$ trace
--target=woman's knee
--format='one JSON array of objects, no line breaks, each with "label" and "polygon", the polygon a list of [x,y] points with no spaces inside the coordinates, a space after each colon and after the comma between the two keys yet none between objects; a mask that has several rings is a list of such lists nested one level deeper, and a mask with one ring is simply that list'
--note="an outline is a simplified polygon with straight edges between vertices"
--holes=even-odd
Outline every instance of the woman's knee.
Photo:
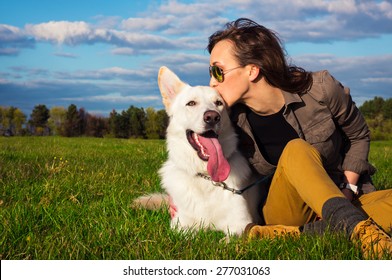
[{"label": "woman's knee", "polygon": [[299,138],[295,139],[294,139],[288,142],[285,148],[285,150],[288,149],[293,149],[295,150],[309,148],[309,147],[311,148],[312,146],[304,140]]},{"label": "woman's knee", "polygon": [[320,163],[322,162],[322,160],[320,154],[317,149],[304,140],[302,139],[296,139],[289,141],[283,151],[281,156],[281,160],[286,161],[288,160],[291,163],[301,163],[301,164],[307,161],[306,159],[311,159],[312,162],[316,161]]},{"label": "woman's knee", "polygon": [[294,139],[288,142],[286,146],[283,151],[283,153],[287,153],[291,154],[296,153],[303,153],[306,151],[310,151],[313,153],[319,154],[318,153],[318,151],[312,146],[307,142],[305,140],[301,139],[297,138],[299,139]]}]

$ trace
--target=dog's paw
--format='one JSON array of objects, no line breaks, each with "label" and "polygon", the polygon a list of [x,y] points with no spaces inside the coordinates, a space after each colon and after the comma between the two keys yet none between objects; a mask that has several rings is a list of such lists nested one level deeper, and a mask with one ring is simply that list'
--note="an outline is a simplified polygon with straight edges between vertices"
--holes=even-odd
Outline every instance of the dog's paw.
[{"label": "dog's paw", "polygon": [[169,205],[169,198],[167,194],[161,193],[153,193],[155,194],[151,194],[139,197],[134,200],[131,205],[131,208],[144,208],[150,210],[157,210],[162,208],[163,207],[168,207]]}]

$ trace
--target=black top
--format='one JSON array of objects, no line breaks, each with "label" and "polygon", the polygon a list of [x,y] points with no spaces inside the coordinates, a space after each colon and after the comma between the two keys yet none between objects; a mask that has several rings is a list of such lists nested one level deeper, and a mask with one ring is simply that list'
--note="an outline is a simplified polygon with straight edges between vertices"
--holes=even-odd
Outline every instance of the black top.
[{"label": "black top", "polygon": [[280,111],[274,114],[266,116],[262,116],[257,114],[250,110],[248,110],[247,117],[257,144],[264,158],[271,164],[276,166],[283,150],[287,143],[291,140],[299,137],[297,133],[293,128],[286,120],[283,115],[284,110],[284,106]]}]

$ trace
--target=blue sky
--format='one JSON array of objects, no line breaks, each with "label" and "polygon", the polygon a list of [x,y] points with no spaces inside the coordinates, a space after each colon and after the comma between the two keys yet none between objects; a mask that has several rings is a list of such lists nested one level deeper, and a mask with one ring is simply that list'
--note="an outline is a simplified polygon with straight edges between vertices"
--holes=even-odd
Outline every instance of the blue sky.
[{"label": "blue sky", "polygon": [[42,0],[38,1],[20,0],[1,0],[0,5],[0,106],[13,106],[21,108],[28,116],[35,105],[44,104],[50,107],[75,105],[85,108],[88,112],[105,116],[114,109],[120,112],[130,106],[163,109],[156,80],[159,67],[165,65],[172,69],[185,81],[192,85],[207,85],[209,81],[208,69],[209,57],[206,48],[208,37],[226,23],[240,17],[248,17],[277,32],[283,41],[290,60],[297,65],[311,71],[326,69],[346,86],[350,87],[353,99],[359,105],[375,96],[392,97],[392,1],[345,0],[325,1],[282,0],[278,1],[266,0],[162,1],[106,0]]}]

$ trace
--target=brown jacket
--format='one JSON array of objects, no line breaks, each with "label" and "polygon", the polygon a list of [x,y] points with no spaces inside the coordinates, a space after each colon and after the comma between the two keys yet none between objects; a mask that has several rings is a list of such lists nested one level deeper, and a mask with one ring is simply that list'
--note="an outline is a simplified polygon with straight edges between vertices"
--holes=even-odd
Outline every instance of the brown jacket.
[{"label": "brown jacket", "polygon": [[[288,123],[294,128],[300,137],[315,147],[320,153],[326,170],[334,182],[338,185],[343,181],[343,170],[349,170],[362,175],[360,181],[365,182],[370,182],[370,175],[374,174],[375,168],[368,161],[370,138],[370,132],[364,119],[350,96],[350,90],[336,80],[327,71],[313,72],[313,84],[310,90],[304,94],[300,95],[282,91],[285,101],[285,109],[283,114]],[[276,168],[265,160],[259,150],[252,134],[250,126],[246,118],[246,106],[242,104],[236,104],[231,109],[231,118],[236,126],[240,141],[240,148],[257,173],[264,175],[270,174]]]}]

